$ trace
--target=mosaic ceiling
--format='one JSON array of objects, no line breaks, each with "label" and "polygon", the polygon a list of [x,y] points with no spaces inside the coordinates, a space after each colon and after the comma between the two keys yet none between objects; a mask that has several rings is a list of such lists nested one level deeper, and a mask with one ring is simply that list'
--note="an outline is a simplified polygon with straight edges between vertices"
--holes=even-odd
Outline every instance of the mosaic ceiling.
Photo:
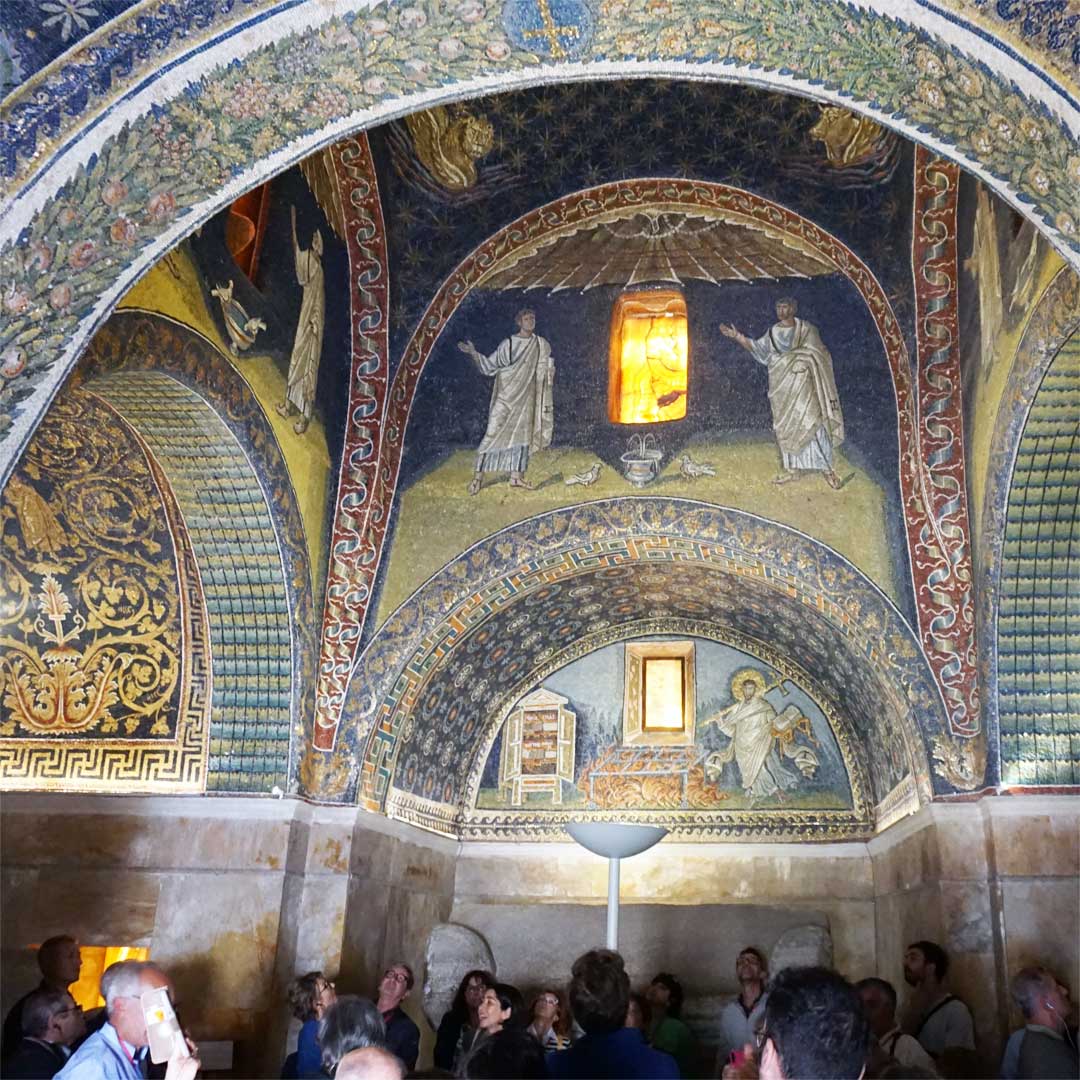
[{"label": "mosaic ceiling", "polygon": [[[905,23],[884,7],[823,3],[812,24],[795,0],[742,0],[718,11],[710,4],[560,0],[560,23],[544,19],[547,4],[466,0],[456,5],[418,4],[406,8],[308,5],[299,23],[292,3],[255,2],[202,8],[155,3],[121,15],[107,28],[103,42],[121,41],[117,55],[91,44],[70,51],[12,95],[4,137],[10,206],[3,219],[5,271],[17,277],[10,329],[0,345],[21,347],[27,324],[48,325],[48,333],[3,393],[4,440],[21,446],[105,309],[170,245],[237,194],[330,140],[407,110],[452,83],[478,79],[485,90],[529,84],[544,62],[590,64],[606,78],[657,72],[652,66],[791,89],[877,117],[980,170],[1001,194],[1052,231],[1063,252],[1077,250],[1075,128],[1080,122],[1071,70],[1054,71],[1060,30],[1068,39],[1075,27],[1012,17],[969,22],[958,13],[948,24],[952,42],[920,27],[918,4]],[[89,31],[89,5],[65,3],[50,30]],[[68,212],[91,190],[102,193],[102,205],[73,219]],[[9,73],[20,45],[7,42]],[[1020,51],[994,35],[1026,41]],[[46,57],[19,64],[27,71]],[[78,236],[62,235],[77,221]]]},{"label": "mosaic ceiling", "polygon": [[[1060,193],[1073,170],[1062,114],[1031,102],[1068,97],[1076,66],[1076,20],[953,3],[956,28],[1014,34],[1019,83],[918,31],[893,72],[888,44],[876,59],[874,105],[864,107],[869,75],[844,49],[866,34],[910,31],[877,11],[823,5],[821,57],[796,7],[778,0],[682,14],[663,4],[557,2],[554,31],[528,5],[475,2],[346,12],[281,37],[273,3],[190,4],[178,22],[165,5],[145,4],[142,40],[123,5],[40,2],[5,23],[0,65],[9,85],[40,72],[38,95],[14,102],[5,142],[15,238],[3,251],[8,277],[0,391],[7,437],[18,443],[95,319],[93,304],[221,203],[206,190],[247,187],[286,138],[292,159],[342,117],[338,136],[375,110],[496,64],[520,76],[537,60],[725,65],[725,77],[753,70],[758,88],[650,79],[543,86],[432,108],[344,142],[269,186],[263,273],[236,281],[212,249],[232,224],[222,216],[184,251],[200,278],[189,298],[200,334],[133,315],[108,324],[81,378],[126,414],[178,492],[202,574],[216,666],[207,786],[252,792],[291,786],[325,801],[354,801],[456,836],[465,828],[489,747],[515,697],[590,650],[635,636],[684,632],[731,645],[815,687],[837,724],[857,798],[849,817],[679,817],[687,836],[853,837],[934,795],[971,790],[990,777],[975,670],[970,562],[960,438],[955,288],[940,290],[940,269],[959,266],[956,169],[866,116],[867,111],[990,170],[1067,247],[1075,223]],[[630,263],[685,289],[696,356],[682,428],[667,430],[653,490],[626,498],[624,431],[605,427],[600,353],[607,311]],[[762,334],[782,293],[795,296],[832,351],[848,431],[830,487],[773,487],[774,435],[762,373],[739,368],[716,329],[725,319]],[[496,401],[457,343],[494,348],[526,299],[555,347],[554,432],[530,464],[530,495],[484,485],[472,500],[468,469]],[[502,261],[521,215],[555,220],[597,184],[636,193],[647,176],[753,192],[755,214],[774,201],[792,238],[801,227],[817,246],[798,250],[730,218],[689,265],[680,247],[657,257],[656,236],[693,232],[685,207],[621,214],[555,235]],[[256,50],[222,75],[210,54],[184,96],[136,116],[121,98],[129,82],[189,35],[209,43],[226,25],[247,27]],[[304,250],[332,311],[310,393],[294,397],[293,362],[314,294],[300,269]],[[330,548],[325,619],[321,622],[308,558]],[[1029,761],[1031,725],[1009,706],[1017,740],[1002,757]],[[1033,783],[1063,782],[1071,762],[1055,745]],[[827,102],[766,91],[782,53],[786,79]],[[100,150],[72,173],[66,150],[82,139]],[[83,75],[71,82],[62,50],[81,42]],[[214,459],[217,481],[202,485],[191,447]],[[96,134],[77,118],[96,100],[103,109]],[[475,835],[498,835],[505,822],[471,820]],[[272,410],[287,416],[295,439],[265,421]],[[154,368],[171,366],[180,384],[154,383]],[[525,832],[550,836],[551,821],[535,820]],[[66,94],[63,118],[41,109]],[[826,107],[840,96],[863,114]],[[239,581],[260,601],[236,600]],[[339,71],[343,51],[363,61]],[[318,748],[294,754],[298,735]],[[284,402],[268,394],[288,380]]]}]

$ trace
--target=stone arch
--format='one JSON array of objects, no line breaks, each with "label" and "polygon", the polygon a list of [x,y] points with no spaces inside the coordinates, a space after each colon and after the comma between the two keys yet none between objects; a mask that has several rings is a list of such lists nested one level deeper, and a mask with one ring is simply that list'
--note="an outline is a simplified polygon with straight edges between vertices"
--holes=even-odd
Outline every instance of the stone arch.
[{"label": "stone arch", "polygon": [[125,309],[115,313],[95,337],[71,381],[83,384],[117,372],[163,373],[204,400],[208,419],[216,417],[232,441],[226,445],[239,447],[253,483],[260,487],[269,513],[286,590],[291,642],[291,713],[294,723],[310,726],[315,687],[314,669],[317,656],[317,630],[309,546],[288,467],[271,427],[251,387],[233,365],[201,333],[166,316],[137,309]]},{"label": "stone arch", "polygon": [[[365,809],[384,810],[400,764],[413,773],[401,788],[410,798],[395,797],[396,809],[420,815],[426,825],[454,829],[463,795],[462,776],[447,776],[446,748],[456,762],[471,761],[478,720],[498,713],[502,696],[498,688],[483,686],[449,662],[486,645],[486,634],[519,634],[524,625],[508,627],[523,607],[540,605],[531,643],[515,645],[515,660],[535,673],[559,649],[565,612],[552,597],[568,582],[603,573],[663,573],[672,579],[682,600],[641,610],[614,611],[609,626],[667,616],[718,624],[759,642],[768,636],[761,619],[766,599],[773,616],[783,607],[782,624],[802,629],[785,640],[785,655],[817,677],[838,702],[846,695],[828,680],[846,678],[860,685],[861,705],[846,701],[849,714],[864,720],[887,711],[910,756],[921,798],[931,796],[926,743],[948,728],[941,698],[913,634],[886,598],[860,572],[823,545],[791,529],[742,512],[686,500],[626,498],[600,501],[557,511],[514,525],[479,543],[442,570],[386,621],[358,661],[345,710],[352,723],[342,732],[361,761],[358,797]],[[467,680],[473,700],[468,717],[438,684],[446,678]],[[435,741],[424,739],[448,707],[452,711]],[[647,592],[628,581],[622,603]],[[502,683],[518,682],[527,672],[507,668]],[[401,759],[409,746],[419,748],[416,763]],[[720,599],[729,606],[723,617],[709,607]],[[434,794],[431,778],[437,775],[444,786]],[[534,553],[529,562],[520,563],[520,550]],[[544,625],[551,625],[551,641],[544,637]],[[948,789],[939,776],[933,787]],[[876,788],[876,802],[888,793]]]},{"label": "stone arch", "polygon": [[[206,785],[208,790],[267,793],[275,786],[286,790],[293,765],[293,685],[295,678],[290,606],[282,554],[268,500],[255,470],[237,439],[203,397],[162,372],[126,370],[102,375],[86,384],[87,391],[104,399],[138,432],[169,481],[185,521],[205,597],[213,670],[211,701],[210,747]],[[282,687],[281,672],[290,672]]]},{"label": "stone arch", "polygon": [[1068,340],[1080,331],[1080,277],[1063,268],[1041,296],[1022,337],[1001,400],[990,447],[987,484],[983,502],[981,527],[982,543],[976,546],[979,605],[980,651],[982,658],[981,681],[988,734],[1000,733],[998,711],[998,614],[1000,602],[1000,577],[1009,499],[1021,437],[1036,395],[1049,368]]},{"label": "stone arch", "polygon": [[[717,8],[703,0],[678,6],[607,3],[595,17],[585,4],[574,4],[575,27],[555,36],[532,24],[529,4],[509,5],[499,11],[467,0],[452,7],[365,13],[312,3],[301,10],[282,2],[227,12],[196,27],[188,14],[166,15],[142,31],[134,9],[107,29],[113,36],[126,32],[159,67],[136,63],[124,77],[113,74],[114,50],[89,48],[63,57],[10,98],[4,169],[10,201],[1,221],[10,325],[0,347],[24,351],[23,367],[4,385],[4,475],[89,337],[124,291],[174,243],[239,194],[320,147],[366,127],[436,102],[555,80],[647,76],[712,78],[796,93],[857,110],[965,165],[1038,225],[1073,263],[1080,264],[1080,228],[1069,200],[1080,171],[1075,145],[1080,115],[1072,87],[975,23],[921,9],[898,19],[884,0],[857,9],[833,0],[820,4],[812,27],[794,0],[766,0]],[[36,326],[46,331],[26,356],[27,331]],[[294,79],[300,68],[316,77]]]}]

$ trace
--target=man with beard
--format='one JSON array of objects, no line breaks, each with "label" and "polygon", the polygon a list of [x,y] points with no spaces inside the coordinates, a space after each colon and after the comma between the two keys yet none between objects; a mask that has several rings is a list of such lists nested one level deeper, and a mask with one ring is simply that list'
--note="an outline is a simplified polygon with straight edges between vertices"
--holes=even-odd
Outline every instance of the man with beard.
[{"label": "man with beard", "polygon": [[777,323],[762,337],[752,340],[731,325],[720,325],[720,333],[738,343],[768,370],[768,391],[775,435],[782,455],[782,470],[772,481],[777,484],[785,484],[797,478],[799,472],[821,472],[832,489],[839,489],[844,485],[833,466],[834,449],[844,441],[844,422],[830,354],[814,325],[796,317],[797,305],[793,298],[782,298],[776,304]]},{"label": "man with beard", "polygon": [[905,981],[915,989],[909,1001],[908,1029],[932,1057],[939,1058],[947,1048],[960,1048],[973,1051],[975,1046],[972,1016],[967,1006],[945,989],[944,982],[949,966],[948,954],[938,944],[928,941],[918,941],[908,946],[905,952],[903,965]]}]

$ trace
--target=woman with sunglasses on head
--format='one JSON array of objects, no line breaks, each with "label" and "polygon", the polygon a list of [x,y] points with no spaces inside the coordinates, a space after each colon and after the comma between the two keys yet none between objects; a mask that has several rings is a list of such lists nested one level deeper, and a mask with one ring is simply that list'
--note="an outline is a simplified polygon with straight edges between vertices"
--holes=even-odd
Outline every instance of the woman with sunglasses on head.
[{"label": "woman with sunglasses on head", "polygon": [[495,978],[491,973],[481,969],[474,969],[466,973],[461,981],[450,1008],[443,1016],[438,1028],[433,1056],[434,1065],[438,1068],[452,1070],[459,1052],[464,1044],[471,1044],[473,1036],[478,1027],[478,1006],[487,988],[495,984]]},{"label": "woman with sunglasses on head", "polygon": [[528,1028],[546,1052],[566,1049],[570,1045],[572,1020],[565,996],[561,991],[551,988],[545,988],[540,991],[533,1000],[530,1010],[531,1021]]}]

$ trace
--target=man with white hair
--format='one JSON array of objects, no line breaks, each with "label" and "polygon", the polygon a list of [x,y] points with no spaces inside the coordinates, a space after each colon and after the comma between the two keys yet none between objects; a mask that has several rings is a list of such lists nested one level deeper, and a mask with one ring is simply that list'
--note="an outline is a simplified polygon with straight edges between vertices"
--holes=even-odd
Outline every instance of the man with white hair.
[{"label": "man with white hair", "polygon": [[402,1080],[405,1075],[404,1063],[391,1052],[381,1047],[370,1046],[351,1051],[342,1057],[334,1074],[335,1080]]},{"label": "man with white hair", "polygon": [[57,1075],[65,1080],[142,1080],[144,1059],[149,1038],[140,996],[149,990],[169,986],[169,978],[153,962],[121,961],[110,966],[102,975],[100,989],[106,1002],[107,1022],[84,1042]]},{"label": "man with white hair", "polygon": [[1069,1005],[1065,990],[1046,968],[1028,966],[1014,976],[1011,986],[1012,994],[1025,1019],[1024,1033],[1021,1038],[1015,1075],[1023,1080],[1056,1080],[1060,1078],[1076,1078],[1080,1073],[1080,1058],[1066,1023]]}]

